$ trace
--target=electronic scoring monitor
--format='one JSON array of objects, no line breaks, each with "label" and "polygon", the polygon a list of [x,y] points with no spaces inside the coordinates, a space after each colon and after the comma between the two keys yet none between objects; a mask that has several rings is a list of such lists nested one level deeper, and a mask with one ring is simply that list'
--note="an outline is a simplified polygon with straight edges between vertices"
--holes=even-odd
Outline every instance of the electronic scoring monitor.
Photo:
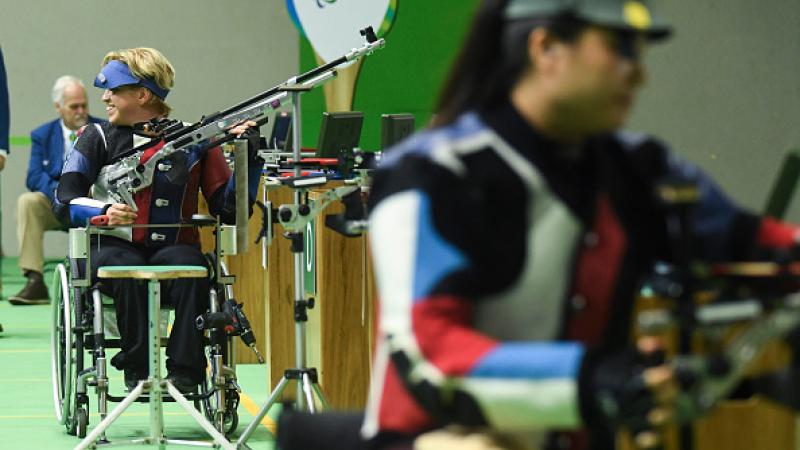
[{"label": "electronic scoring monitor", "polygon": [[292,116],[291,112],[279,112],[275,114],[273,126],[268,144],[270,149],[275,149],[291,151],[292,133]]},{"label": "electronic scoring monitor", "polygon": [[356,111],[348,111],[346,112],[324,112],[319,136],[316,156],[320,158],[337,158],[342,150],[349,151],[359,146],[359,143],[363,121],[363,113]]},{"label": "electronic scoring monitor", "polygon": [[415,117],[411,114],[381,114],[381,151],[384,152],[413,133],[415,125]]}]

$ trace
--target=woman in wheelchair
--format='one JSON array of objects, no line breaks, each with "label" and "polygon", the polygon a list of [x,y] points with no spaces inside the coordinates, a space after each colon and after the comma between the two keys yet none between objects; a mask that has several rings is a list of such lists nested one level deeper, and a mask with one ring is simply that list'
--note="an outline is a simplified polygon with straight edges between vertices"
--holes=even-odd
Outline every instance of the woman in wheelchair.
[{"label": "woman in wheelchair", "polygon": [[[198,193],[202,191],[211,213],[227,223],[235,221],[235,190],[234,179],[219,146],[205,150],[199,146],[166,158],[160,162],[149,187],[133,195],[135,206],[116,202],[107,196],[100,173],[102,168],[118,161],[135,147],[149,144],[139,162],[144,163],[163,145],[163,141],[145,130],[141,123],[168,117],[171,109],[164,101],[173,85],[174,73],[172,65],[159,51],[149,48],[134,48],[108,53],[103,60],[102,69],[94,81],[94,86],[103,89],[102,99],[109,117],[109,123],[85,126],[67,158],[56,193],[56,208],[61,208],[60,215],[73,226],[85,226],[93,216],[106,215],[110,226],[121,226],[93,240],[91,247],[91,268],[94,283],[98,267],[126,265],[184,265],[209,266],[200,250],[199,235],[195,228],[133,228],[123,226],[133,224],[175,224],[187,220],[197,211]],[[168,377],[180,391],[193,391],[205,378],[206,360],[203,349],[203,334],[195,325],[196,318],[208,309],[209,278],[171,280],[162,284],[164,303],[175,307],[175,319],[166,352]],[[146,283],[128,279],[103,280],[101,291],[113,297],[123,350],[110,361],[117,369],[124,370],[126,386],[130,389],[147,376],[148,297]],[[257,156],[258,131],[253,122],[233,127],[229,133],[248,138],[249,200],[251,209],[262,164]]]}]

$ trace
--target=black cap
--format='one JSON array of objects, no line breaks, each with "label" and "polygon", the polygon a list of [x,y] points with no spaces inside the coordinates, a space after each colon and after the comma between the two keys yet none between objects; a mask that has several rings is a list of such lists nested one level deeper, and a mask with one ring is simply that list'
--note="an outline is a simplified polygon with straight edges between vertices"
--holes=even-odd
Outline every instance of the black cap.
[{"label": "black cap", "polygon": [[655,12],[652,6],[652,2],[647,0],[510,0],[504,11],[504,17],[509,20],[545,17],[568,13],[589,23],[616,29],[628,30],[643,33],[653,40],[658,40],[670,37],[673,28]]}]

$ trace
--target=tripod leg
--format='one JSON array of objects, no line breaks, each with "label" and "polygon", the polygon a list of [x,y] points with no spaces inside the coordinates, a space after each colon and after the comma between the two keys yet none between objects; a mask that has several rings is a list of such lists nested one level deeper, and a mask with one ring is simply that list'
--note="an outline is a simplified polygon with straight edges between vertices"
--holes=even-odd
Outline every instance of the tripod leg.
[{"label": "tripod leg", "polygon": [[302,390],[307,402],[308,407],[308,411],[312,413],[316,413],[316,407],[313,396],[311,386],[311,382],[308,375],[305,373],[303,373],[300,383],[302,387]]},{"label": "tripod leg", "polygon": [[240,436],[236,443],[237,448],[241,448],[249,438],[263,418],[281,395],[289,380],[284,375],[268,399],[265,404],[254,418],[254,419]]},{"label": "tripod leg", "polygon": [[204,430],[211,436],[212,436],[216,445],[226,450],[234,450],[235,448],[225,437],[220,431],[219,431],[199,412],[195,408],[180,392],[174,385],[168,381],[163,382],[169,393],[180,405],[183,409],[187,411]]},{"label": "tripod leg", "polygon": [[313,389],[317,397],[320,401],[322,405],[323,409],[328,410],[330,409],[330,407],[322,393],[321,389],[317,383],[312,383],[311,386]]},{"label": "tripod leg", "polygon": [[141,396],[145,389],[145,382],[140,382],[137,386],[109,415],[104,418],[88,436],[76,446],[74,450],[83,450],[94,446],[95,443],[100,437],[105,435],[105,430],[138,398]]}]

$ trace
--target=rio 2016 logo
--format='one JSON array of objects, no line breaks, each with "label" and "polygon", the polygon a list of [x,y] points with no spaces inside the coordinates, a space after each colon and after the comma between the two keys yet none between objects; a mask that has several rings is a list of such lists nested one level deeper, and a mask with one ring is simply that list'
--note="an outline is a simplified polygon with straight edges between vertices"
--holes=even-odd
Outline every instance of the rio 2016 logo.
[{"label": "rio 2016 logo", "polygon": [[318,6],[321,10],[325,5],[326,4],[331,5],[335,3],[338,0],[316,0]]}]

